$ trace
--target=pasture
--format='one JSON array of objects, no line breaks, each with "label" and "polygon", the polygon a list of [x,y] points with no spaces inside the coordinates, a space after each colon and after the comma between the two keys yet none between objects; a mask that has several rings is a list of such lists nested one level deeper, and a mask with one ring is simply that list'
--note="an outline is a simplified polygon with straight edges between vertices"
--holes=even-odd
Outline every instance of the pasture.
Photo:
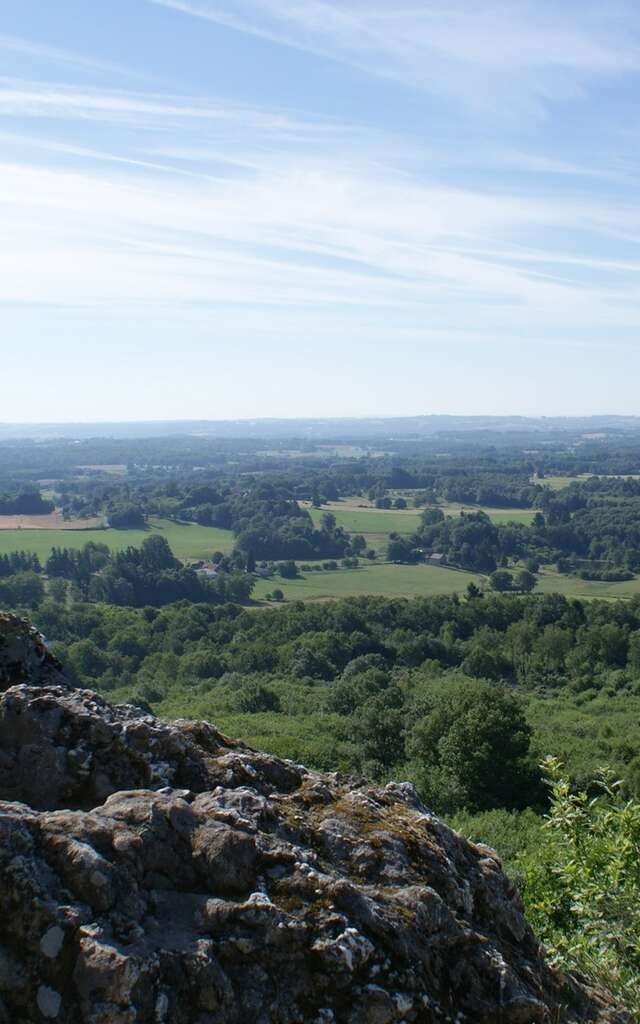
[{"label": "pasture", "polygon": [[360,500],[364,503],[364,499],[347,499],[343,501],[328,503],[320,509],[306,505],[316,527],[320,525],[324,512],[330,512],[336,517],[336,524],[350,534],[361,534],[365,539],[368,546],[379,552],[386,549],[390,532],[408,535],[416,531],[420,524],[420,510],[380,510],[372,506],[359,507],[353,503]]},{"label": "pasture", "polygon": [[422,564],[416,565],[400,565],[387,562],[381,563],[362,562],[357,569],[342,569],[304,572],[298,579],[286,580],[277,575],[265,580],[258,580],[252,595],[254,600],[264,600],[266,594],[277,588],[283,591],[286,600],[313,601],[367,595],[407,598],[442,594],[463,593],[470,581],[480,584],[484,577],[465,571]]},{"label": "pasture", "polygon": [[570,598],[595,599],[601,599],[608,600],[630,598],[636,595],[640,595],[640,578],[619,582],[585,581],[574,575],[563,575],[551,570],[542,569],[538,578],[539,582],[534,592],[543,594],[558,593]]},{"label": "pasture", "polygon": [[196,559],[210,556],[215,551],[229,552],[233,546],[233,535],[231,531],[219,528],[177,523],[166,519],[150,518],[148,526],[144,529],[0,529],[0,554],[23,550],[35,553],[43,563],[48,557],[53,547],[81,548],[89,541],[105,544],[114,552],[130,546],[139,547],[146,538],[153,535],[165,536],[175,556],[181,559]]},{"label": "pasture", "polygon": [[[357,497],[328,503],[319,509],[311,507],[308,503],[303,503],[308,510],[316,526],[320,525],[323,514],[328,511],[335,516],[337,524],[350,534],[362,534],[370,547],[379,552],[385,550],[390,532],[395,532],[401,535],[410,535],[420,527],[421,509],[391,510],[377,509],[365,499]],[[494,509],[450,503],[439,506],[446,516],[459,516],[462,511],[469,513],[477,511],[485,512],[496,524],[514,522],[530,525],[536,512],[530,509]]]},{"label": "pasture", "polygon": [[590,478],[590,474],[582,474],[574,476],[546,476],[536,481],[536,482],[553,490],[559,490],[568,487],[571,483],[578,482],[583,482]]},{"label": "pasture", "polygon": [[538,482],[544,486],[548,486],[553,490],[559,490],[568,486],[573,483],[582,483],[592,478],[592,476],[597,475],[604,479],[615,479],[636,480],[640,479],[640,474],[636,473],[623,474],[591,474],[586,473],[573,476],[550,476],[542,478]]},{"label": "pasture", "polygon": [[457,516],[464,512],[468,514],[479,511],[484,513],[497,525],[503,525],[508,522],[519,523],[525,525],[530,525],[537,510],[516,508],[510,509],[492,508],[484,506],[464,505],[456,503],[447,503],[440,506],[445,515]]}]

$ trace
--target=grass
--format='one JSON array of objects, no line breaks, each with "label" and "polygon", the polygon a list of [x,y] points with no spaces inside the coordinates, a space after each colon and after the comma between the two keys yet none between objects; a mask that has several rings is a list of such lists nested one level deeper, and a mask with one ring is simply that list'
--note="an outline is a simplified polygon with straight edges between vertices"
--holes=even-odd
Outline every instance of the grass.
[{"label": "grass", "polygon": [[541,479],[537,482],[554,490],[559,490],[569,486],[571,483],[584,481],[590,478],[590,474],[581,474],[574,476],[547,476]]},{"label": "grass", "polygon": [[[320,509],[307,507],[316,526],[320,525],[323,514],[328,510],[335,516],[337,525],[342,527],[349,534],[363,534],[368,546],[379,552],[385,549],[388,543],[388,536],[392,531],[402,535],[410,535],[420,527],[421,510],[412,509],[402,510],[381,510],[371,506],[358,508],[358,503],[365,504],[366,499],[357,497],[329,503]],[[468,512],[483,511],[497,524],[509,522],[519,522],[527,525],[532,522],[535,511],[528,509],[490,509],[485,507],[479,508],[452,503],[441,506],[445,515],[458,516],[463,509]]]},{"label": "grass", "polygon": [[486,514],[497,526],[509,522],[520,523],[526,525],[530,525],[533,520],[536,510],[532,509],[503,509],[491,508],[484,506],[478,506],[462,505],[454,503],[449,503],[441,506],[442,510],[446,515],[457,516],[463,511],[468,513],[480,511]]},{"label": "grass", "polygon": [[640,474],[590,474],[586,473],[573,476],[550,476],[542,478],[538,481],[542,486],[547,486],[553,490],[559,490],[569,486],[572,483],[579,482],[583,482],[590,479],[595,475],[605,479],[640,479]]},{"label": "grass", "polygon": [[278,576],[258,581],[252,595],[255,600],[261,600],[275,588],[281,589],[287,601],[302,600],[322,600],[363,595],[378,595],[390,597],[413,597],[443,594],[463,593],[470,581],[481,582],[482,577],[465,571],[426,565],[398,565],[386,562],[361,564],[360,568],[306,572],[296,580],[285,580]]},{"label": "grass", "polygon": [[166,519],[150,518],[147,529],[116,529],[50,530],[28,529],[0,530],[0,554],[23,550],[36,554],[43,563],[48,557],[53,546],[79,549],[90,541],[107,544],[113,552],[131,546],[139,546],[145,538],[157,534],[165,537],[176,557],[183,559],[208,557],[216,550],[227,552],[233,547],[233,535],[231,531],[213,527],[200,526],[195,524],[179,524]]},{"label": "grass", "polygon": [[[370,563],[361,559],[359,568],[303,572],[297,580],[286,580],[277,575],[257,582],[252,595],[254,600],[262,602],[273,589],[278,588],[283,591],[286,600],[314,601],[363,595],[376,595],[406,598],[444,594],[463,593],[470,581],[486,585],[486,577],[463,570],[422,564],[414,565],[401,565],[381,561]],[[640,593],[640,578],[619,583],[584,581],[575,576],[564,576],[550,569],[541,569],[535,593],[545,594],[558,593],[570,597],[611,600],[629,598]]]},{"label": "grass", "polygon": [[553,571],[543,570],[539,576],[539,582],[534,593],[558,593],[568,597],[609,600],[623,598],[630,598],[640,593],[640,578],[615,583],[583,580],[576,576],[570,575],[563,575]]},{"label": "grass", "polygon": [[391,532],[410,534],[416,531],[420,524],[420,512],[416,510],[382,510],[374,508],[364,508],[346,507],[339,503],[331,503],[320,509],[308,508],[315,525],[320,525],[323,514],[328,511],[334,515],[338,526],[343,527],[348,533],[377,534],[387,535]]}]

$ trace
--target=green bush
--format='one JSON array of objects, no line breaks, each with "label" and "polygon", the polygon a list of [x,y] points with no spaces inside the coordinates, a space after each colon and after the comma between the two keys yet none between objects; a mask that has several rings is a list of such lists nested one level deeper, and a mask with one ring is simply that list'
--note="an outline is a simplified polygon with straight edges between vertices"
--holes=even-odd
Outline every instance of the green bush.
[{"label": "green bush", "polygon": [[572,792],[559,759],[549,757],[542,763],[551,795],[551,807],[544,826],[544,839],[534,859],[529,862],[525,878],[525,899],[529,920],[551,955],[551,959],[561,967],[576,970],[608,988],[635,1014],[640,1013],[640,801],[624,799],[620,785],[608,769],[601,769],[593,783],[598,795],[590,797],[587,792]]}]

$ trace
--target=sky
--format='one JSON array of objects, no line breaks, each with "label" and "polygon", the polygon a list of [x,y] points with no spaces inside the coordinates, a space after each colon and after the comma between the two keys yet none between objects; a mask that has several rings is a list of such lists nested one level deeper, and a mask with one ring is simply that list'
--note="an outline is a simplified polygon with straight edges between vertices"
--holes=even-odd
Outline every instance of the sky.
[{"label": "sky", "polygon": [[0,7],[0,422],[400,415],[441,413],[550,415],[640,412],[640,165],[640,6],[636,0],[338,0],[108,0],[6,0]]}]

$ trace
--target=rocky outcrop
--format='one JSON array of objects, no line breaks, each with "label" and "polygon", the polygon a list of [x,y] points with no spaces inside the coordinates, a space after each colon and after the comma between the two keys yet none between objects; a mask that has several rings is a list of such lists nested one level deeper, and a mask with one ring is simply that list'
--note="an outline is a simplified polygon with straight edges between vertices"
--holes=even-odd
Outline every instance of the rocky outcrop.
[{"label": "rocky outcrop", "polygon": [[15,619],[0,618],[0,799],[0,1023],[55,1021],[65,1024],[417,1024],[555,1024],[562,1021],[619,1024],[631,1020],[596,993],[551,969],[523,916],[519,897],[492,851],[465,841],[422,806],[410,784],[392,784],[381,790],[336,774],[319,774],[233,742],[205,723],[163,722],[131,706],[111,707],[93,692],[69,688],[37,635]]}]

